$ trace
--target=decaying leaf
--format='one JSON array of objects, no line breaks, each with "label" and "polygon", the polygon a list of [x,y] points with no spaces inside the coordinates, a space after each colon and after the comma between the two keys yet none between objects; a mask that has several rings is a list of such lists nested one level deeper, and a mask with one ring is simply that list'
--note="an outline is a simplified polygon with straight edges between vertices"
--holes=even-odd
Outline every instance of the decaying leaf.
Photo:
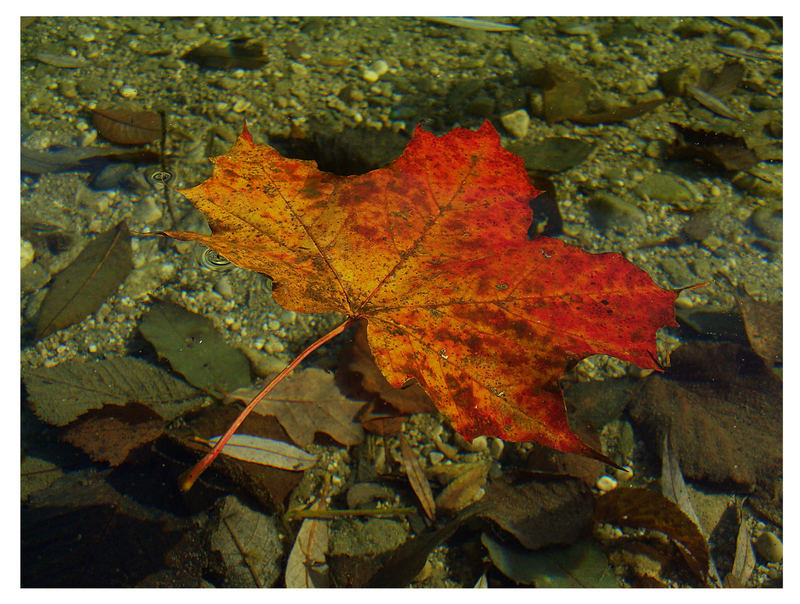
[{"label": "decaying leaf", "polygon": [[760,302],[751,297],[744,291],[739,290],[736,296],[737,301],[743,320],[748,339],[754,351],[771,366],[782,362],[783,354],[783,306],[782,301],[771,303]]},{"label": "decaying leaf", "polygon": [[71,264],[56,276],[43,302],[37,320],[35,339],[42,339],[58,330],[73,324],[96,311],[105,300],[114,293],[133,268],[131,256],[130,233],[124,221],[99,236],[89,243]]},{"label": "decaying leaf", "polygon": [[237,38],[229,41],[210,41],[204,43],[181,56],[182,59],[192,61],[204,67],[215,69],[258,68],[268,61],[268,57],[263,56],[264,48],[259,42],[245,38]]},{"label": "decaying leaf", "polygon": [[110,163],[151,164],[159,162],[159,155],[149,150],[121,150],[117,148],[84,147],[72,148],[62,148],[50,150],[31,150],[23,147],[21,151],[21,171],[26,173],[35,175],[72,170],[89,170]]},{"label": "decaying leaf", "polygon": [[671,354],[671,366],[661,375],[652,374],[646,378],[634,394],[630,410],[631,418],[660,442],[665,433],[669,433],[670,441],[684,475],[692,479],[704,479],[719,483],[733,482],[748,490],[756,483],[768,486],[781,476],[782,467],[782,383],[752,351],[732,343],[690,342],[681,346]]},{"label": "decaying leaf", "polygon": [[123,109],[92,109],[92,122],[101,136],[113,143],[124,145],[137,145],[149,143],[161,137],[162,130],[162,119],[159,113],[151,111],[134,111]]},{"label": "decaying leaf", "polygon": [[572,119],[585,114],[587,109],[589,96],[593,88],[592,82],[588,79],[564,72],[550,71],[555,81],[551,87],[542,92],[545,119],[550,124]]},{"label": "decaying leaf", "polygon": [[[346,446],[358,444],[363,438],[363,428],[353,420],[365,404],[362,402],[349,400],[343,396],[335,384],[333,374],[321,369],[313,367],[299,370],[288,376],[271,391],[255,408],[255,413],[275,416],[281,424],[293,442],[300,446],[312,445],[316,433],[326,433],[338,442]],[[249,402],[261,387],[240,389],[231,393],[230,397]]]},{"label": "decaying leaf", "polygon": [[651,111],[666,101],[666,99],[655,99],[626,106],[618,106],[605,111],[593,113],[589,113],[570,118],[574,122],[585,125],[594,125],[608,123],[614,123],[637,117]]},{"label": "decaying leaf", "polygon": [[568,361],[603,351],[646,368],[656,368],[655,330],[674,323],[675,292],[663,290],[619,254],[590,254],[551,238],[526,239],[532,213],[527,203],[536,193],[519,158],[500,148],[498,133],[488,122],[475,132],[459,128],[439,137],[418,128],[403,154],[388,166],[363,175],[342,177],[319,172],[312,162],[282,158],[273,148],[255,144],[246,129],[228,154],[216,158],[213,178],[183,193],[208,217],[213,235],[170,231],[167,236],[201,242],[241,267],[269,274],[274,278],[273,299],[285,308],[304,313],[338,311],[348,316],[341,329],[361,318],[368,318],[368,341],[379,368],[395,388],[415,378],[467,442],[482,434],[512,441],[534,441],[557,449],[602,458],[569,430],[557,381]]},{"label": "decaying leaf", "polygon": [[655,530],[667,535],[677,547],[684,560],[693,573],[705,583],[708,581],[709,558],[708,545],[698,526],[681,511],[678,505],[656,492],[637,487],[612,490],[600,497],[596,503],[594,517],[596,522],[631,528]]},{"label": "decaying leaf", "polygon": [[152,344],[160,356],[168,359],[171,367],[193,385],[204,390],[226,392],[248,385],[250,381],[250,365],[245,355],[240,351],[228,345],[209,319],[170,302],[159,301],[143,316],[139,328],[144,338]]},{"label": "decaying leaf", "polygon": [[279,562],[283,554],[283,547],[279,537],[279,530],[274,517],[252,509],[243,503],[236,496],[230,495],[222,499],[219,511],[219,523],[210,535],[210,550],[218,552],[222,559],[227,587],[270,587],[274,585],[280,574]]},{"label": "decaying leaf", "polygon": [[417,454],[411,448],[401,433],[400,440],[401,453],[403,461],[404,468],[410,484],[429,520],[433,521],[436,513],[436,508],[431,488],[427,478],[420,466]]},{"label": "decaying leaf", "polygon": [[[306,517],[301,525],[287,560],[285,574],[285,584],[287,588],[324,588],[329,586],[328,570],[326,558],[328,547],[329,521]],[[310,507],[314,510],[320,510],[325,508],[325,500],[319,500]]]},{"label": "decaying leaf", "polygon": [[662,494],[667,498],[676,503],[684,514],[695,523],[702,532],[703,527],[692,505],[678,460],[671,452],[669,442],[669,435],[665,434],[663,440],[662,452],[661,459],[662,459],[661,482]]},{"label": "decaying leaf", "polygon": [[163,370],[135,357],[113,357],[99,361],[69,360],[50,368],[45,367],[23,371],[23,377],[29,396],[29,401],[37,417],[52,425],[64,426],[91,409],[98,409],[106,405],[124,405],[130,402],[137,402],[149,407],[165,420],[171,420],[203,402],[197,399],[197,391]]},{"label": "decaying leaf", "polygon": [[741,138],[722,133],[699,129],[694,129],[674,123],[671,123],[678,135],[668,149],[667,154],[670,158],[679,159],[697,159],[711,167],[729,171],[747,171],[760,161],[755,152],[749,148],[745,140]]},{"label": "decaying leaf", "polygon": [[485,532],[481,536],[481,542],[487,549],[494,565],[509,578],[519,584],[530,585],[540,588],[619,588],[613,571],[601,548],[594,542],[587,540],[581,540],[567,547],[534,552],[500,543]]},{"label": "decaying leaf", "polygon": [[526,169],[530,171],[561,172],[580,164],[588,158],[596,147],[596,144],[583,138],[565,137],[549,137],[535,143],[516,142],[509,145],[509,150],[523,158]]},{"label": "decaying leaf", "polygon": [[515,484],[501,478],[491,482],[483,499],[486,505],[481,515],[490,519],[500,527],[513,535],[526,548],[532,550],[555,544],[569,544],[577,539],[591,521],[593,505],[591,492],[582,481],[572,478],[559,478]]},{"label": "decaying leaf", "polygon": [[[311,467],[316,463],[317,457],[311,455],[299,448],[283,441],[243,434],[234,434],[222,450],[223,454],[236,459],[253,463],[291,471],[302,471]],[[208,440],[209,447],[215,445],[220,437],[214,437]]]},{"label": "decaying leaf", "polygon": [[156,439],[162,433],[167,422],[146,407],[139,405],[127,405],[123,407],[108,405],[98,412],[90,412],[85,416],[68,426],[62,438],[85,452],[95,461],[107,462],[110,466],[117,466],[124,463],[131,451]]},{"label": "decaying leaf", "polygon": [[755,567],[755,556],[751,539],[747,524],[747,519],[739,505],[740,522],[737,535],[735,556],[731,571],[725,578],[724,583],[724,587],[739,588],[746,586]]}]

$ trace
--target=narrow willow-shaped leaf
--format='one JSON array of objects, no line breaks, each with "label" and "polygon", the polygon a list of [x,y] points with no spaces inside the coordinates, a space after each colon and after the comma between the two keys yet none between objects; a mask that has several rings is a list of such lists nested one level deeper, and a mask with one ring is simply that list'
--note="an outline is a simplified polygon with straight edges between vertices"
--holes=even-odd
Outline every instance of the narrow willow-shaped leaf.
[{"label": "narrow willow-shaped leaf", "polygon": [[[285,442],[256,436],[234,434],[223,449],[222,453],[236,459],[292,471],[302,471],[313,466],[318,461],[316,457],[295,446]],[[208,444],[212,446],[216,444],[220,437],[220,435],[208,440]]]},{"label": "narrow willow-shaped leaf", "polygon": [[420,466],[417,455],[408,444],[401,433],[400,440],[401,452],[406,473],[410,483],[427,517],[433,522],[435,518],[436,508],[431,488],[427,478]]},{"label": "narrow willow-shaped leaf", "polygon": [[114,293],[133,268],[131,254],[130,233],[124,220],[113,228],[100,235],[86,246],[74,261],[56,276],[42,304],[36,327],[36,340],[43,338],[58,330],[71,325],[96,311],[105,300]]}]

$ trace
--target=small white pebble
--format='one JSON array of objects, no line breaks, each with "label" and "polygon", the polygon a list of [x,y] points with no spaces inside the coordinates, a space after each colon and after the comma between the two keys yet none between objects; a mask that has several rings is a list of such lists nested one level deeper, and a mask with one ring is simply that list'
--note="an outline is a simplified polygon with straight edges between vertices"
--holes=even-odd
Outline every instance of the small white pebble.
[{"label": "small white pebble", "polygon": [[370,83],[376,82],[380,78],[379,74],[374,71],[370,69],[367,69],[362,72],[362,78],[366,81]]},{"label": "small white pebble", "polygon": [[270,320],[267,325],[269,330],[274,331],[278,330],[281,326],[280,322],[276,320]]},{"label": "small white pebble", "polygon": [[596,484],[596,486],[600,491],[605,492],[611,491],[617,487],[617,480],[610,476],[604,475],[599,478]]},{"label": "small white pebble", "polygon": [[97,348],[96,344],[92,343],[93,344],[89,344],[88,349],[89,352],[91,353],[95,353],[97,352]]},{"label": "small white pebble", "polygon": [[138,92],[135,87],[130,86],[126,85],[121,87],[119,91],[120,95],[127,99],[131,99],[137,96]]},{"label": "small white pebble", "polygon": [[33,245],[29,242],[23,239],[21,242],[21,269],[23,269],[34,260],[35,253]]}]

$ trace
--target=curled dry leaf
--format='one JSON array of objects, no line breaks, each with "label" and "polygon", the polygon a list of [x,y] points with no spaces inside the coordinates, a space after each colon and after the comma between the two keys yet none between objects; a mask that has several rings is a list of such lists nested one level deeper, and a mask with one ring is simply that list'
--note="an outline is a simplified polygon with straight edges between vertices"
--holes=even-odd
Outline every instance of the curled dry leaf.
[{"label": "curled dry leaf", "polygon": [[[229,491],[231,490],[231,482],[252,496],[270,510],[278,508],[302,479],[304,473],[239,460],[222,454],[216,466],[218,472],[209,476],[209,482]],[[167,435],[172,445],[189,452],[194,456],[206,453],[209,447],[201,442],[220,434],[234,419],[239,411],[231,406],[209,406],[186,418],[186,422],[174,423],[168,428]],[[288,441],[288,437],[275,418],[252,414],[242,423],[241,432],[275,440]]]},{"label": "curled dry leaf", "polygon": [[750,578],[755,567],[755,556],[749,530],[747,526],[747,518],[744,514],[740,504],[739,509],[740,521],[737,535],[735,556],[731,571],[725,578],[724,583],[725,587],[741,588],[746,586]]},{"label": "curled dry leaf", "polygon": [[436,507],[446,512],[455,513],[460,511],[484,495],[483,487],[485,486],[489,468],[489,463],[479,462],[469,466],[440,492],[435,501]]}]

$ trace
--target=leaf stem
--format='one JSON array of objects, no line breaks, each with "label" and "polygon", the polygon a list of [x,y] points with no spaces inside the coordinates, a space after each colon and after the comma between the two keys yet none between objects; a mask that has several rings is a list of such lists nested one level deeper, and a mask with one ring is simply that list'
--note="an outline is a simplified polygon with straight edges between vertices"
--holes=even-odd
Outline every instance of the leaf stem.
[{"label": "leaf stem", "polygon": [[282,371],[272,380],[253,398],[232,423],[216,445],[199,461],[187,472],[183,473],[179,478],[179,486],[181,491],[185,492],[191,489],[197,479],[217,457],[225,445],[247,417],[262,399],[309,355],[323,345],[344,331],[361,317],[352,316],[311,344],[302,352]]}]

